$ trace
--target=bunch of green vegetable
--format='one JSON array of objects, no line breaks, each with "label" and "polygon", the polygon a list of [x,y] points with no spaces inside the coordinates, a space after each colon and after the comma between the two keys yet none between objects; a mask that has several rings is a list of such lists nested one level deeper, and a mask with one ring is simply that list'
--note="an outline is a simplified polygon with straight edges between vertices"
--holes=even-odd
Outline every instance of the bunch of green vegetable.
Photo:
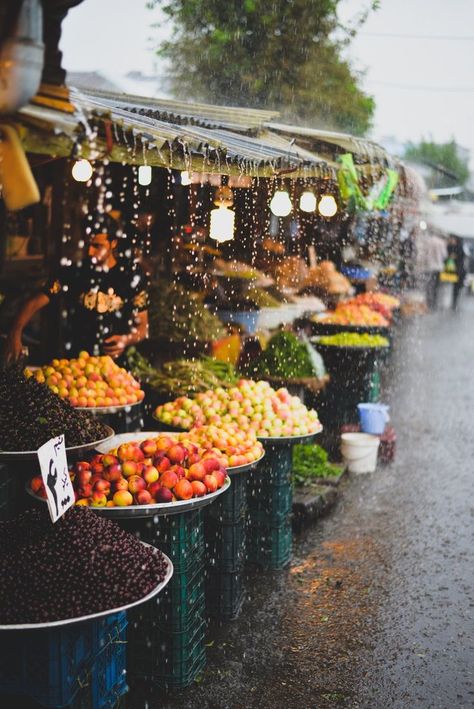
[{"label": "bunch of green vegetable", "polygon": [[191,360],[183,359],[164,363],[159,369],[152,366],[148,360],[132,346],[127,351],[126,355],[129,368],[133,375],[156,391],[177,396],[188,396],[219,387],[229,387],[234,385],[238,379],[234,368],[230,363],[222,362],[210,357],[203,357]]},{"label": "bunch of green vegetable", "polygon": [[333,464],[328,461],[328,454],[323,448],[317,445],[309,444],[301,444],[293,446],[293,478],[295,485],[300,486],[305,484],[316,478],[335,478],[341,475],[342,470],[340,466]]},{"label": "bunch of green vegetable", "polygon": [[220,320],[205,307],[202,296],[195,292],[189,291],[177,283],[161,282],[150,288],[149,324],[151,340],[163,337],[172,342],[179,342],[193,340],[197,342],[206,342],[220,339],[226,335],[226,331]]},{"label": "bunch of green vegetable", "polygon": [[268,308],[279,307],[281,304],[275,297],[268,292],[262,288],[254,286],[248,288],[246,292],[247,298],[253,302],[261,308]]},{"label": "bunch of green vegetable", "polygon": [[337,334],[319,337],[317,340],[317,344],[339,347],[358,347],[363,348],[386,347],[390,344],[387,338],[380,335],[363,334],[346,332],[342,332]]},{"label": "bunch of green vegetable", "polygon": [[302,342],[291,332],[282,331],[273,336],[268,343],[267,347],[254,364],[253,372],[258,376],[264,377],[269,375],[279,377],[286,379],[303,378],[308,378],[317,376],[314,365],[309,354],[307,346]]}]

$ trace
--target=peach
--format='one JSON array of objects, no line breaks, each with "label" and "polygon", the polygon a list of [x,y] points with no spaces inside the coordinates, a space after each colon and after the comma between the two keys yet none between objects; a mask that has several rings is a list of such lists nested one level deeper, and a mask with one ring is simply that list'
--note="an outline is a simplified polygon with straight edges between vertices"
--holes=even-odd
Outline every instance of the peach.
[{"label": "peach", "polygon": [[111,486],[109,481],[103,479],[96,481],[93,487],[94,492],[99,492],[107,494],[109,494]]},{"label": "peach", "polygon": [[36,493],[43,487],[43,480],[41,476],[36,476],[31,479],[30,483],[30,487],[33,492]]},{"label": "peach", "polygon": [[185,468],[179,465],[173,465],[169,470],[170,472],[174,472],[178,477],[180,479],[186,477],[186,472]]},{"label": "peach", "polygon": [[92,475],[93,474],[102,474],[104,470],[104,465],[100,462],[94,462],[91,466]]},{"label": "peach", "polygon": [[186,452],[184,448],[180,444],[176,444],[171,446],[167,452],[167,456],[171,462],[176,464],[180,464],[184,462],[186,456]]},{"label": "peach", "polygon": [[113,464],[113,465],[105,469],[103,473],[103,477],[106,481],[113,482],[119,480],[122,476],[122,467],[118,464]]},{"label": "peach", "polygon": [[156,466],[156,462],[154,463],[160,473],[166,472],[171,466],[171,462],[170,461],[167,457],[163,457]]},{"label": "peach", "polygon": [[105,507],[107,503],[107,496],[103,492],[95,491],[94,491],[90,499],[90,505],[93,507]]},{"label": "peach", "polygon": [[90,484],[85,484],[82,486],[78,487],[78,493],[80,497],[84,497],[87,498],[91,496],[93,492],[93,486]]},{"label": "peach", "polygon": [[214,474],[212,473],[210,474],[206,474],[204,477],[203,482],[207,489],[209,493],[214,492],[216,491],[218,487],[218,483],[216,478]]},{"label": "peach", "polygon": [[225,484],[226,478],[226,474],[219,469],[213,472],[212,475],[216,478],[217,482],[217,487],[220,488]]},{"label": "peach", "polygon": [[161,487],[158,491],[155,499],[157,503],[171,503],[173,499],[173,495],[170,489],[166,487]]},{"label": "peach", "polygon": [[161,487],[161,485],[159,481],[155,481],[147,486],[148,491],[155,500],[157,495],[157,494],[159,490]]},{"label": "peach", "polygon": [[135,449],[135,445],[131,443],[125,443],[120,445],[117,451],[118,458],[122,461],[130,461],[134,460]]},{"label": "peach", "polygon": [[188,479],[192,481],[195,480],[199,481],[203,481],[205,476],[208,472],[205,467],[204,462],[200,462],[194,464],[190,466],[187,475]]},{"label": "peach", "polygon": [[159,451],[164,451],[166,452],[169,448],[173,446],[175,442],[174,439],[171,438],[167,436],[162,436],[157,439],[156,444],[156,449]]},{"label": "peach", "polygon": [[202,463],[206,473],[211,473],[219,469],[220,465],[219,460],[210,457],[203,460]]},{"label": "peach", "polygon": [[142,477],[137,475],[133,475],[128,478],[128,488],[131,493],[135,494],[142,490],[146,489],[147,484]]},{"label": "peach", "polygon": [[80,487],[90,483],[92,476],[91,470],[82,470],[78,472],[77,472],[74,479],[75,484]]},{"label": "peach", "polygon": [[157,449],[157,444],[155,440],[149,439],[147,439],[141,442],[140,447],[143,452],[147,457],[152,456],[156,453]]},{"label": "peach", "polygon": [[191,465],[199,463],[201,460],[201,455],[197,453],[193,453],[188,456],[188,464]]},{"label": "peach", "polygon": [[82,499],[78,499],[75,503],[76,506],[90,506],[91,503],[89,499],[87,498],[80,498]]},{"label": "peach", "polygon": [[147,466],[144,470],[142,474],[144,480],[148,484],[150,484],[158,480],[159,476],[159,472],[156,467],[152,466]]},{"label": "peach", "polygon": [[127,491],[128,489],[128,483],[126,479],[122,478],[115,482],[114,481],[113,487],[114,491],[118,491],[123,490]]},{"label": "peach", "polygon": [[114,500],[108,500],[106,506],[107,507],[114,507],[116,506],[114,502],[112,501]]},{"label": "peach", "polygon": [[197,480],[192,480],[191,484],[193,491],[193,495],[197,497],[203,496],[207,493],[207,489],[206,485],[202,482]]},{"label": "peach", "polygon": [[120,490],[115,493],[113,497],[113,501],[116,506],[129,506],[133,504],[133,498],[130,492],[126,490]]},{"label": "peach", "polygon": [[175,495],[178,499],[185,500],[191,499],[193,495],[193,488],[191,483],[187,479],[183,478],[176,483],[173,491]]},{"label": "peach", "polygon": [[159,481],[160,481],[161,486],[170,489],[174,488],[179,479],[176,473],[173,471],[168,470],[162,474]]},{"label": "peach", "polygon": [[110,467],[111,465],[119,463],[119,462],[118,458],[114,455],[109,453],[102,456],[102,464],[106,467]]},{"label": "peach", "polygon": [[148,490],[143,489],[139,491],[136,495],[136,500],[139,505],[146,505],[151,504],[153,503],[153,499],[151,494],[150,494]]},{"label": "peach", "polygon": [[127,477],[133,476],[138,474],[138,468],[137,463],[133,460],[127,460],[122,463],[122,471],[124,476]]},{"label": "peach", "polygon": [[91,464],[85,461],[81,461],[74,464],[74,470],[77,474],[78,473],[82,471],[89,471],[91,468]]}]

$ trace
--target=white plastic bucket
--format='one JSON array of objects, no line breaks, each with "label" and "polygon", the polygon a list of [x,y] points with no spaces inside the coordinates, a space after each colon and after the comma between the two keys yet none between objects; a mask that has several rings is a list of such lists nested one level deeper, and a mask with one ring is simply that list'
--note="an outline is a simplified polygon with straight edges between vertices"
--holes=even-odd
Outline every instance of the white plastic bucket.
[{"label": "white plastic bucket", "polygon": [[380,440],[377,436],[363,433],[343,433],[341,436],[341,451],[344,461],[348,468],[349,472],[357,474],[374,472],[376,468],[378,451]]}]

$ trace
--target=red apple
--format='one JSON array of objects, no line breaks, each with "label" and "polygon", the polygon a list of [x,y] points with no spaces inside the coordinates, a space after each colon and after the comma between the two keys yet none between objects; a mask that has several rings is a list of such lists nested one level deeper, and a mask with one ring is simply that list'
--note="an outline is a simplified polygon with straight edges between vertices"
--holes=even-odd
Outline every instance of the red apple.
[{"label": "red apple", "polygon": [[104,465],[100,462],[96,462],[91,465],[91,470],[93,475],[102,474],[104,470]]},{"label": "red apple", "polygon": [[109,482],[103,479],[101,479],[96,482],[93,487],[94,492],[102,492],[106,494],[109,494],[111,486]]},{"label": "red apple", "polygon": [[91,467],[90,463],[85,461],[79,461],[81,462],[76,462],[74,465],[74,470],[77,474],[78,473],[82,471],[88,471],[92,468]]},{"label": "red apple", "polygon": [[89,469],[78,471],[75,476],[74,483],[78,488],[85,485],[91,483],[92,474]]},{"label": "red apple", "polygon": [[93,492],[93,488],[92,485],[87,483],[85,485],[78,487],[77,491],[80,497],[84,497],[87,498],[91,496]]}]

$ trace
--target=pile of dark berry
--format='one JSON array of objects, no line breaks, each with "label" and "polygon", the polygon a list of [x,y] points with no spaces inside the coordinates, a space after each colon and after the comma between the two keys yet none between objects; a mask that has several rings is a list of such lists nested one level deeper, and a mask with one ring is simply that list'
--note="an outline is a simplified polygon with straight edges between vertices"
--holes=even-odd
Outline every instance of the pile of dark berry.
[{"label": "pile of dark berry", "polygon": [[168,564],[160,550],[145,546],[133,535],[120,529],[115,523],[102,518],[86,508],[73,507],[53,525],[46,510],[32,510],[24,513],[15,520],[0,522],[0,538],[4,541],[0,546],[0,625],[49,622],[79,617],[119,607],[143,598],[165,578]]},{"label": "pile of dark berry", "polygon": [[35,450],[52,438],[64,433],[66,446],[71,447],[98,441],[107,435],[107,428],[99,421],[87,413],[73,408],[70,404],[51,391],[49,387],[36,381],[33,377],[25,378],[20,365],[13,365],[0,370],[0,450],[9,451],[22,451]]}]

